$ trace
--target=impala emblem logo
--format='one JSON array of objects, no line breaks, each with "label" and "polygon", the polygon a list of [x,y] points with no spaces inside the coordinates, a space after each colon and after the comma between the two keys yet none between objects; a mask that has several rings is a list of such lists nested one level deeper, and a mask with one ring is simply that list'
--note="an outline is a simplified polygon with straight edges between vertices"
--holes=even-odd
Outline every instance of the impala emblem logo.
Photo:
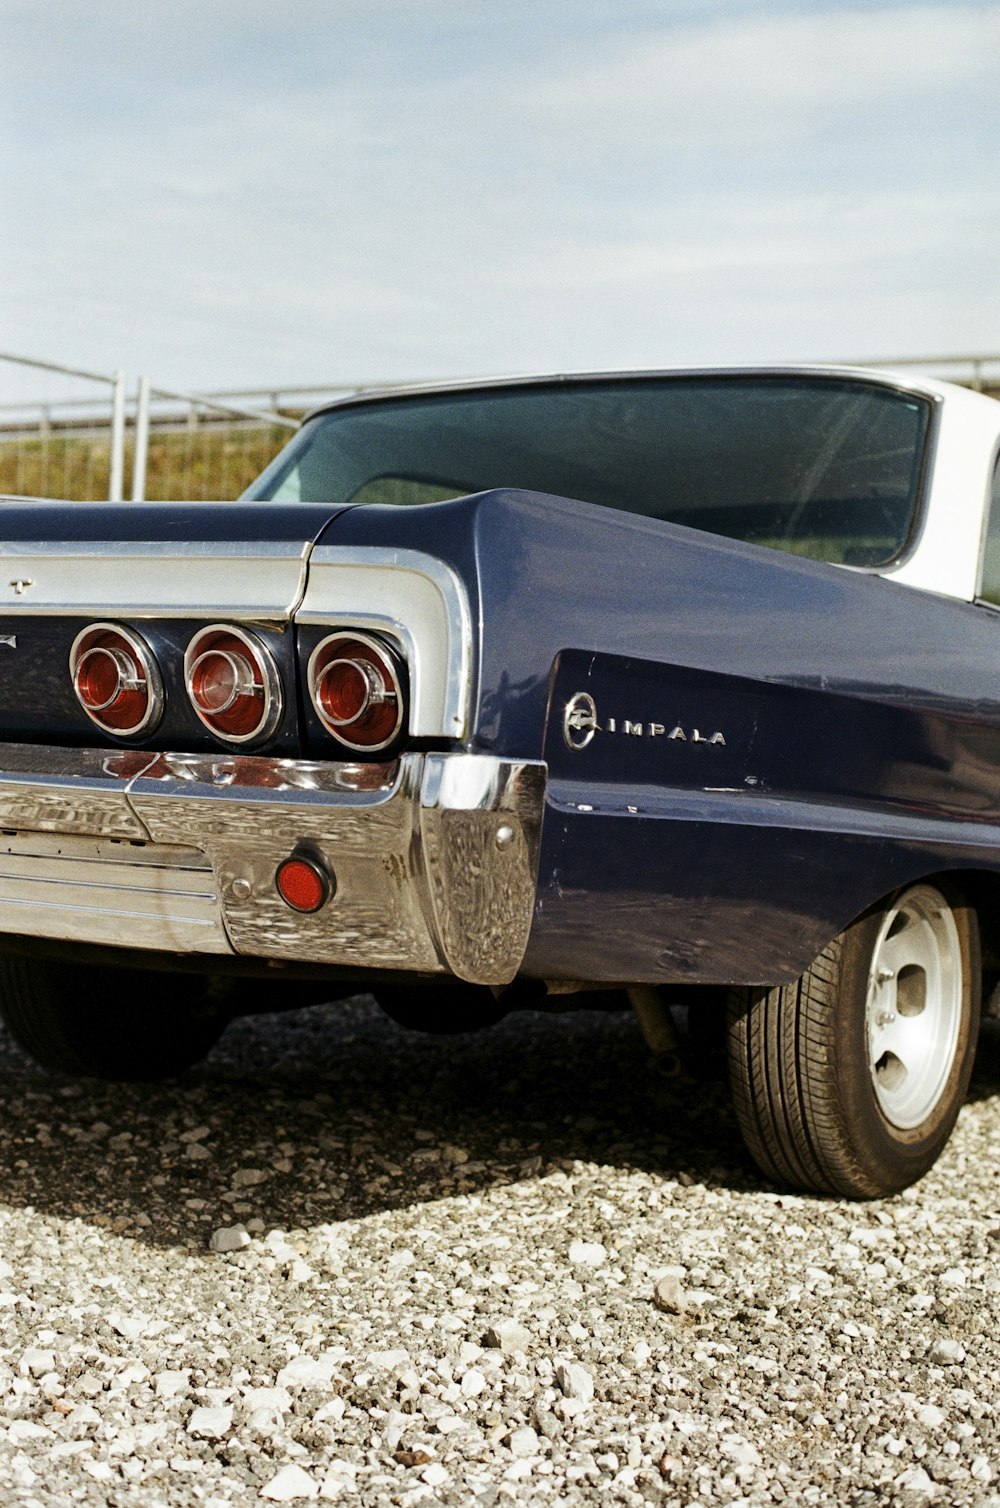
[{"label": "impala emblem logo", "polygon": [[563,720],[563,735],[566,745],[572,750],[581,750],[587,746],[600,729],[597,719],[596,705],[593,698],[587,693],[577,693],[570,699],[565,708]]},{"label": "impala emblem logo", "polygon": [[726,747],[726,739],[721,731],[704,733],[696,727],[686,728],[680,725],[669,726],[664,722],[608,717],[603,726],[599,723],[595,700],[589,693],[576,693],[566,704],[563,716],[563,738],[568,748],[577,751],[586,748],[597,733],[655,739],[663,736],[670,741],[721,747]]}]

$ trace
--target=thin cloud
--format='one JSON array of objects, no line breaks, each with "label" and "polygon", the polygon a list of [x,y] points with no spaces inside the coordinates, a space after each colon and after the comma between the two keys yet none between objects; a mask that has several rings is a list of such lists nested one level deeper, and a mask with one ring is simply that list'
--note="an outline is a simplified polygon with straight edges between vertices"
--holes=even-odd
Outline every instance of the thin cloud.
[{"label": "thin cloud", "polygon": [[6,345],[85,364],[148,370],[168,385],[217,387],[549,367],[785,358],[941,347],[1000,347],[1000,301],[994,269],[1000,190],[995,62],[1000,40],[1000,5],[681,0],[628,7],[615,0],[456,6],[443,0],[291,0],[279,14],[256,0],[149,7],[60,3],[42,8],[1,0],[9,46],[0,111],[0,195],[18,209],[0,248],[0,315]]}]

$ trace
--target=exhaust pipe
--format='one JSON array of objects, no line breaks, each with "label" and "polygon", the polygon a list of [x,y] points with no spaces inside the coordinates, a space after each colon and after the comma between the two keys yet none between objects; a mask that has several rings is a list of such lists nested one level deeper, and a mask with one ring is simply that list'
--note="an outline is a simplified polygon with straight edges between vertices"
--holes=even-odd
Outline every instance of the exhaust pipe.
[{"label": "exhaust pipe", "polygon": [[630,1003],[636,1015],[646,1043],[653,1056],[657,1072],[666,1078],[675,1078],[681,1073],[682,1063],[679,1039],[670,1007],[655,986],[638,985],[630,987],[627,992]]}]

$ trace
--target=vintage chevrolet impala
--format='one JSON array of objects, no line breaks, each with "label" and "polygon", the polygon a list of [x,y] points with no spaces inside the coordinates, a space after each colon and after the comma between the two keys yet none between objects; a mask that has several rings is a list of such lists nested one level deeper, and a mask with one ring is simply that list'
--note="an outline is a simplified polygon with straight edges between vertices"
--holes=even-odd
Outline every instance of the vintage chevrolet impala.
[{"label": "vintage chevrolet impala", "polygon": [[725,1035],[738,1122],[764,1174],[801,1187],[861,1197],[892,1193],[922,1176],[945,1145],[966,1091],[1000,912],[1000,403],[941,382],[853,370],[787,369],[572,377],[411,390],[343,401],[317,412],[239,503],[112,505],[5,502],[0,617],[0,1010],[11,1033],[44,1065],[111,1076],[170,1074],[206,1052],[231,1015],[369,988],[396,1017],[432,1029],[469,1029],[519,1007],[630,998],[651,1041],[672,1046],[671,1002]]}]

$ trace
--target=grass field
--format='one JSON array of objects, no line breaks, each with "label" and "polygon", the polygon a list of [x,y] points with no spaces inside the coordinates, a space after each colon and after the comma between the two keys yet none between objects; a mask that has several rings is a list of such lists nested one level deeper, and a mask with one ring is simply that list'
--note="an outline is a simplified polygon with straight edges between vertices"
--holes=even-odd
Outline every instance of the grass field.
[{"label": "grass field", "polygon": [[[237,498],[290,437],[290,430],[276,426],[272,428],[212,428],[151,434],[147,466],[146,497],[151,500],[225,500]],[[108,499],[109,447],[107,439],[69,438],[53,435],[37,440],[0,442],[0,494],[81,500]],[[125,463],[125,494],[131,495],[132,447],[127,445]]]}]

